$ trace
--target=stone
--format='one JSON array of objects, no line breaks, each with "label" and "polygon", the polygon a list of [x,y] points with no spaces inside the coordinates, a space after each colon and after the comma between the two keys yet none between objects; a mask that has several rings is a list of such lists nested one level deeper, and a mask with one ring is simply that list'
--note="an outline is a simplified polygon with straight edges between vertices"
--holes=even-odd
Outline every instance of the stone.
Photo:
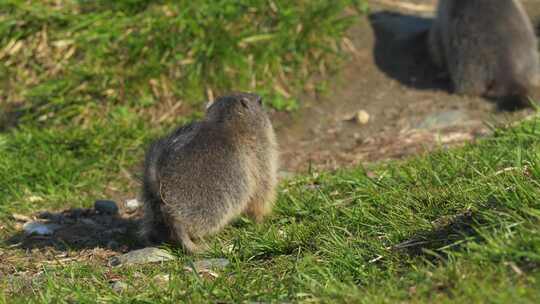
[{"label": "stone", "polygon": [[358,124],[363,125],[367,124],[368,123],[370,119],[370,115],[364,110],[360,110],[356,113],[355,118],[355,120]]},{"label": "stone", "polygon": [[153,247],[147,247],[145,248],[131,251],[125,254],[111,258],[109,261],[109,265],[113,266],[128,265],[142,264],[162,262],[173,260],[175,257],[165,250]]},{"label": "stone", "polygon": [[31,221],[24,224],[22,228],[27,235],[33,235],[31,234],[40,235],[51,235],[53,234],[55,230],[59,229],[61,226],[57,224],[49,223],[44,223],[35,221]]},{"label": "stone", "polygon": [[96,200],[94,204],[94,208],[97,212],[105,214],[109,214],[114,215],[118,213],[118,207],[116,203],[116,202],[109,200]]},{"label": "stone", "polygon": [[125,208],[127,212],[131,213],[137,211],[142,205],[142,203],[137,199],[130,199],[125,202]]}]

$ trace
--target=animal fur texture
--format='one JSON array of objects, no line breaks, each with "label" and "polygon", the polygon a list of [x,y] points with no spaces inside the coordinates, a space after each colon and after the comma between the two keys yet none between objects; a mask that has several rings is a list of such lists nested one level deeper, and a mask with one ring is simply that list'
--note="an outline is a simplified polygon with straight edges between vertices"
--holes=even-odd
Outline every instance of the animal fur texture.
[{"label": "animal fur texture", "polygon": [[262,107],[261,98],[255,94],[237,93],[219,98],[207,109],[205,119],[180,128],[169,135],[154,142],[146,154],[143,184],[143,199],[145,206],[142,231],[143,236],[151,242],[170,241],[179,243],[190,253],[198,252],[204,248],[194,241],[219,231],[232,220],[243,213],[259,222],[270,212],[276,195],[278,160],[278,150],[274,132],[269,118]]},{"label": "animal fur texture", "polygon": [[436,64],[447,70],[452,81],[455,92],[459,94],[490,97],[498,100],[505,104],[512,106],[523,105],[527,100],[533,86],[537,86],[540,81],[539,72],[538,44],[532,24],[519,1],[515,0],[440,0],[436,19],[429,35],[428,41],[431,57]]}]

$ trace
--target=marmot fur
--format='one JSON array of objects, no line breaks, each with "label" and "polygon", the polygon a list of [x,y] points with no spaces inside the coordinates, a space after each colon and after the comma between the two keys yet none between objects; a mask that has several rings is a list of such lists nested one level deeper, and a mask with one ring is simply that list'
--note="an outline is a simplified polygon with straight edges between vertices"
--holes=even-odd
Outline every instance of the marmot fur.
[{"label": "marmot fur", "polygon": [[448,71],[456,93],[466,95],[483,96],[499,100],[503,105],[515,107],[524,105],[529,97],[531,88],[540,82],[539,73],[538,43],[533,27],[519,0],[440,0],[436,19],[429,34],[428,43],[431,56],[435,63]]},{"label": "marmot fur", "polygon": [[255,94],[243,93],[237,93],[218,98],[207,110],[205,119],[179,128],[171,134],[154,142],[146,154],[143,184],[144,217],[141,233],[149,241],[173,241],[181,244],[187,252],[193,253],[204,249],[192,241],[219,231],[234,218],[244,213],[258,222],[271,210],[276,193],[278,161],[278,154],[274,131],[270,121],[262,106],[261,98]]}]

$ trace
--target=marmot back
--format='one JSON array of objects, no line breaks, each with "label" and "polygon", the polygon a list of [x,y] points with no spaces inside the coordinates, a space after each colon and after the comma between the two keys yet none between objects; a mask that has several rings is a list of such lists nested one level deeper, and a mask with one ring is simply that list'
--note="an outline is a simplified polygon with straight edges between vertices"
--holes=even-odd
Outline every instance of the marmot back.
[{"label": "marmot back", "polygon": [[447,69],[454,86],[454,91],[459,94],[482,96],[499,100],[503,106],[520,106],[527,101],[531,88],[538,84],[540,67],[537,49],[538,45],[532,25],[521,4],[516,0],[440,0],[436,19],[430,32],[428,42],[431,55],[434,62],[441,67]]},{"label": "marmot back", "polygon": [[148,241],[158,241],[171,240],[181,243],[188,252],[194,252],[200,249],[193,241],[220,230],[233,219],[243,213],[259,221],[270,211],[274,200],[277,181],[278,153],[273,129],[270,121],[262,106],[260,97],[253,94],[239,93],[217,99],[208,109],[204,120],[180,128],[170,135],[155,142],[147,152],[143,184],[143,198],[145,205],[145,212],[142,233]]}]

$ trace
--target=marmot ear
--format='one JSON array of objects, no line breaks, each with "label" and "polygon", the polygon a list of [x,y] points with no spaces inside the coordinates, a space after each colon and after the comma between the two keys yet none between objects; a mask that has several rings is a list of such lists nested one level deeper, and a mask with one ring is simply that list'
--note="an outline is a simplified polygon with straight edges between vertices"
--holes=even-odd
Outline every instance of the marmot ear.
[{"label": "marmot ear", "polygon": [[258,96],[257,95],[256,100],[259,104],[260,105],[262,106],[263,102],[262,97]]},{"label": "marmot ear", "polygon": [[240,101],[243,107],[244,106],[246,108],[250,107],[248,105],[249,101],[245,98],[241,98]]}]

